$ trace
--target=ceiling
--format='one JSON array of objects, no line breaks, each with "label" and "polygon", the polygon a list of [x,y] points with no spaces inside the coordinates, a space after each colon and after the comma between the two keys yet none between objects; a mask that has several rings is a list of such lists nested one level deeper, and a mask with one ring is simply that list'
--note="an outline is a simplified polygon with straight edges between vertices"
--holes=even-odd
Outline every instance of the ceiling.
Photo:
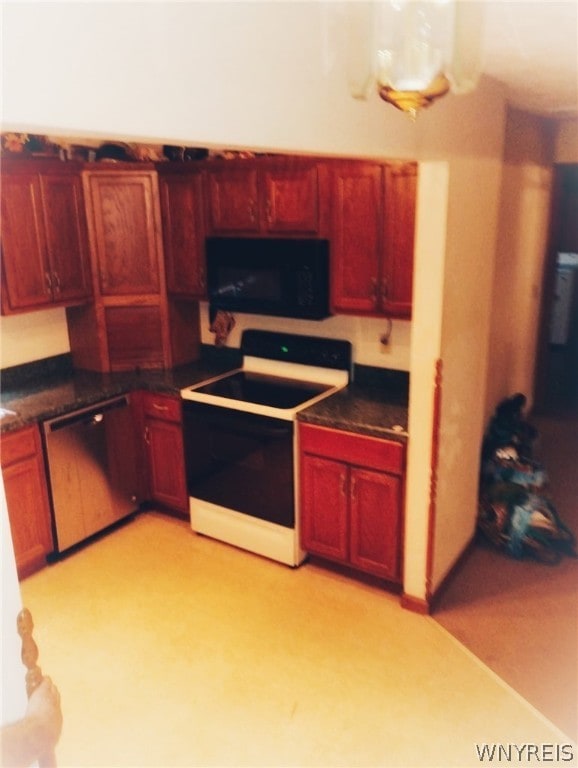
[{"label": "ceiling", "polygon": [[578,116],[578,0],[487,0],[486,5],[484,41],[484,72],[507,85],[509,101],[518,108],[555,117]]}]

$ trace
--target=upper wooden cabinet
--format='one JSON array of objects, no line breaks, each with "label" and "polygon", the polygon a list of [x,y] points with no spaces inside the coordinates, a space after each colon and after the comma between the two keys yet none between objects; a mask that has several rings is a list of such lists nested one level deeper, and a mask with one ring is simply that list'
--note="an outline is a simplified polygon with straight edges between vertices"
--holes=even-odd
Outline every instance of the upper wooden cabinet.
[{"label": "upper wooden cabinet", "polygon": [[297,157],[265,158],[253,160],[238,160],[214,161],[208,164],[208,215],[211,234],[318,236],[324,236],[327,200],[324,182],[324,167],[315,161]]},{"label": "upper wooden cabinet", "polygon": [[16,161],[4,160],[2,166],[2,191],[1,200],[2,222],[2,313],[7,314],[46,308],[50,306],[76,304],[88,301],[92,293],[82,185],[79,170],[76,166],[57,162]]},{"label": "upper wooden cabinet", "polygon": [[158,168],[162,218],[162,223],[167,289],[169,293],[201,299],[206,297],[206,281],[204,252],[205,230],[204,214],[205,208],[204,174],[202,170],[193,168],[187,162],[177,164],[159,164]]},{"label": "upper wooden cabinet", "polygon": [[162,287],[161,278],[162,249],[160,239],[160,222],[156,173],[152,171],[110,171],[86,171],[83,175],[88,207],[88,216],[94,265],[98,280],[99,293],[103,296],[158,294]]},{"label": "upper wooden cabinet", "polygon": [[116,168],[112,169],[87,169],[83,173],[93,271],[95,302],[90,307],[68,308],[67,313],[69,335],[73,360],[76,367],[102,371],[167,368],[197,359],[199,352],[199,324],[197,303],[178,297],[173,300],[167,296],[166,288],[157,172],[152,168]]},{"label": "upper wooden cabinet", "polygon": [[413,163],[387,164],[384,169],[385,195],[384,214],[384,258],[382,304],[383,312],[392,317],[411,317],[415,236],[417,184],[417,165]]},{"label": "upper wooden cabinet", "polygon": [[378,311],[382,254],[383,168],[377,164],[350,161],[332,164],[330,174],[330,193],[332,205],[331,238],[331,278],[332,310],[337,313],[346,312],[360,314],[374,313]]},{"label": "upper wooden cabinet", "polygon": [[332,307],[335,313],[365,314],[407,318],[411,316],[417,168],[416,163],[382,164],[359,161],[338,161],[330,165]]}]

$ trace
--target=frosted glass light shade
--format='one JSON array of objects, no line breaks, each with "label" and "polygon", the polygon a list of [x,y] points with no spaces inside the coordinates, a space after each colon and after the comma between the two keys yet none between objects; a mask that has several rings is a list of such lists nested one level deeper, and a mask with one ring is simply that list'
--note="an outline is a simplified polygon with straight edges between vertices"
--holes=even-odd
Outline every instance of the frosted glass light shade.
[{"label": "frosted glass light shade", "polygon": [[374,0],[374,2],[351,3],[348,21],[348,81],[350,93],[356,98],[366,98],[376,83],[380,97],[414,116],[419,109],[427,106],[450,90],[458,94],[466,93],[476,87],[480,71],[483,16],[483,0]]},{"label": "frosted glass light shade", "polygon": [[439,74],[443,74],[451,58],[453,45],[452,33],[454,14],[454,4],[448,0],[431,1],[415,0],[383,0],[376,4],[377,70],[377,81],[379,86],[392,88],[403,91],[418,91],[427,89]]}]

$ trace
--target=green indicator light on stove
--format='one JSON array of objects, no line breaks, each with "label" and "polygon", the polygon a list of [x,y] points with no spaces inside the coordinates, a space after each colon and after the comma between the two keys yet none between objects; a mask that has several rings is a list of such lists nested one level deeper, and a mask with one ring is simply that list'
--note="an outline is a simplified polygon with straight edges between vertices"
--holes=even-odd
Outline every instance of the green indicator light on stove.
[{"label": "green indicator light on stove", "polygon": [[287,346],[283,345],[281,347],[281,351],[284,353],[288,353],[289,349]]}]

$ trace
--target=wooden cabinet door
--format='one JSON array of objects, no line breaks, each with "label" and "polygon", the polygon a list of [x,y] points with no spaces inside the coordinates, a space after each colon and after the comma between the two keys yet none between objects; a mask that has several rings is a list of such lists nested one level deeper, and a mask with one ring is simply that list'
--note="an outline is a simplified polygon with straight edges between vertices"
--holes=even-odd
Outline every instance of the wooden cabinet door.
[{"label": "wooden cabinet door", "polygon": [[99,289],[102,296],[117,296],[158,294],[162,288],[160,269],[162,250],[160,213],[158,203],[158,188],[156,171],[101,171],[84,171],[85,190],[87,201],[89,232],[99,278]]},{"label": "wooden cabinet door", "polygon": [[39,432],[36,426],[2,435],[2,471],[10,524],[18,574],[21,579],[40,568],[46,563],[46,555],[53,551],[53,545],[48,494]]},{"label": "wooden cabinet door", "polygon": [[203,175],[199,172],[175,173],[161,173],[159,178],[167,288],[169,293],[201,299],[206,297],[206,283],[204,249],[205,245],[204,208],[204,194]]},{"label": "wooden cabinet door", "polygon": [[3,174],[1,196],[2,230],[2,261],[3,285],[2,298],[3,312],[29,310],[41,308],[52,303],[51,279],[46,254],[46,237],[42,207],[42,192],[38,175],[34,172],[25,173]]},{"label": "wooden cabinet door", "polygon": [[106,332],[106,344],[108,352],[108,364],[110,372],[138,369],[159,369],[165,367],[168,343],[166,339],[166,325],[163,321],[159,302],[148,305],[136,306],[107,306],[103,308],[104,325]]},{"label": "wooden cabinet door", "polygon": [[350,558],[352,565],[363,571],[394,581],[398,581],[400,574],[400,520],[402,504],[400,478],[392,475],[364,468],[352,467],[351,472],[350,499],[351,506],[350,523]]},{"label": "wooden cabinet door", "polygon": [[184,455],[180,399],[144,393],[143,400],[145,439],[150,499],[188,517],[188,496],[184,463]]},{"label": "wooden cabinet door", "polygon": [[210,229],[212,234],[257,234],[260,229],[259,202],[259,181],[257,169],[253,164],[246,161],[238,163],[234,161],[225,161],[218,167],[210,168],[208,174],[209,210]]},{"label": "wooden cabinet door", "polygon": [[301,545],[306,551],[344,563],[348,561],[348,467],[340,462],[315,455],[304,454],[301,461]]},{"label": "wooden cabinet door", "polygon": [[51,173],[40,176],[41,183],[46,242],[54,302],[70,303],[88,299],[92,293],[86,222],[81,177],[67,173]]},{"label": "wooden cabinet door", "polygon": [[417,183],[417,167],[415,163],[405,163],[397,165],[386,165],[385,172],[384,265],[382,283],[382,309],[386,315],[396,317],[411,317],[413,277]]},{"label": "wooden cabinet door", "polygon": [[263,170],[263,186],[264,190],[262,218],[264,230],[271,233],[288,233],[315,236],[320,230],[320,192],[317,165],[300,165],[293,162]]},{"label": "wooden cabinet door", "polygon": [[331,242],[332,310],[337,313],[375,313],[379,306],[382,237],[382,167],[376,164],[361,162],[344,162],[332,166],[330,173],[330,188],[332,203]]},{"label": "wooden cabinet door", "polygon": [[2,217],[3,287],[2,303],[3,313],[30,311],[56,304],[69,305],[82,303],[90,298],[92,291],[84,205],[79,171],[65,166],[61,162],[38,164],[31,160],[15,164],[8,161],[2,175]]}]

